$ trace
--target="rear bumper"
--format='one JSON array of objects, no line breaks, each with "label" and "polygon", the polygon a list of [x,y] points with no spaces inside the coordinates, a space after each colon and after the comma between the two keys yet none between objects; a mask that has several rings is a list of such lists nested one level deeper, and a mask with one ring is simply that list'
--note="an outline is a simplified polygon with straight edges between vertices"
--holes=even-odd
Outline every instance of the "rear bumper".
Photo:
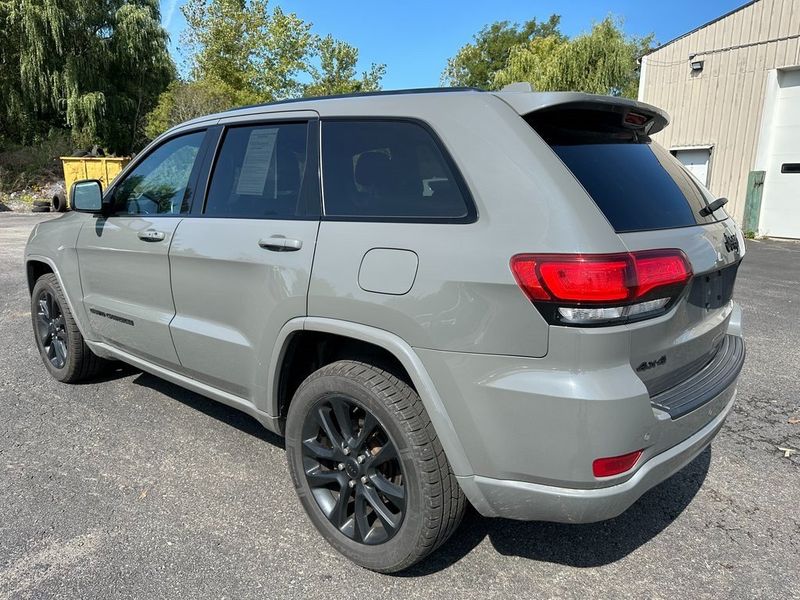
[{"label": "rear bumper", "polygon": [[[731,408],[744,355],[738,306],[730,314],[724,315],[731,351],[719,355],[725,359],[711,363],[702,373],[678,386],[680,398],[662,406],[649,393],[630,365],[627,339],[591,329],[576,331],[553,327],[551,353],[542,358],[468,354],[416,349],[427,371],[431,374],[471,470],[455,472],[468,499],[484,515],[521,519],[579,523],[603,520],[620,514],[648,490],[691,462],[713,439]],[[641,457],[632,471],[600,479],[592,474],[592,462],[599,457],[617,456],[641,450]],[[572,369],[563,371],[563,365],[573,365]]]},{"label": "rear bumper", "polygon": [[587,523],[610,519],[622,513],[647,491],[680,470],[698,456],[711,442],[721,428],[734,402],[735,393],[727,394],[730,398],[721,413],[695,434],[672,448],[653,457],[640,466],[634,475],[626,481],[617,485],[596,489],[577,489],[544,485],[520,481],[494,479],[480,476],[460,477],[459,482],[477,510],[485,516],[501,517],[523,520],[536,520],[571,523]]}]

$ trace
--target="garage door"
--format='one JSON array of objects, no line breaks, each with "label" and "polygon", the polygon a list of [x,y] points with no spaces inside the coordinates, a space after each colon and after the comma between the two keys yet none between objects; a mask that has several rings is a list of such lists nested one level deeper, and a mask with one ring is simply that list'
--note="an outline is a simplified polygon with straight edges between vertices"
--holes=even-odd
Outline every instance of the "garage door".
[{"label": "garage door", "polygon": [[775,100],[776,102],[770,135],[770,147],[767,160],[759,231],[767,236],[794,238],[800,238],[800,70],[778,72],[778,88]]},{"label": "garage door", "polygon": [[708,176],[711,148],[693,148],[691,149],[672,149],[672,153],[703,185],[708,186]]}]

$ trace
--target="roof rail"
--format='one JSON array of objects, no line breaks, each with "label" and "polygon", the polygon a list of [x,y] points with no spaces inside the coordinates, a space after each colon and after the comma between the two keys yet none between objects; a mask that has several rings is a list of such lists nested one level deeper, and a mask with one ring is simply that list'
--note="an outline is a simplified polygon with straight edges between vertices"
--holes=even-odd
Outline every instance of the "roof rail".
[{"label": "roof rail", "polygon": [[513,82],[504,86],[500,91],[503,92],[519,92],[523,93],[528,92],[533,92],[533,85],[529,82]]},{"label": "roof rail", "polygon": [[263,103],[241,106],[229,109],[223,112],[228,112],[251,108],[265,107],[269,106],[322,100],[380,96],[386,96],[416,94],[439,93],[464,92],[470,91],[477,92],[483,92],[483,90],[473,87],[432,87],[428,88],[417,88],[363,92],[358,92],[346,94],[318,96],[295,98]]}]

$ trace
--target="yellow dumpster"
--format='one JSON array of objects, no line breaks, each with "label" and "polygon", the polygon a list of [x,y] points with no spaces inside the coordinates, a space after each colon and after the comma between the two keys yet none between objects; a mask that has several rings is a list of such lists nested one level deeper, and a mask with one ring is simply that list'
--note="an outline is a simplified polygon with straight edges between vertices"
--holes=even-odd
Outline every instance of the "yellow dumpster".
[{"label": "yellow dumpster", "polygon": [[85,156],[81,157],[61,157],[64,173],[66,190],[68,199],[73,182],[85,179],[98,179],[101,183],[104,190],[111,182],[130,161],[130,157],[96,157]]}]

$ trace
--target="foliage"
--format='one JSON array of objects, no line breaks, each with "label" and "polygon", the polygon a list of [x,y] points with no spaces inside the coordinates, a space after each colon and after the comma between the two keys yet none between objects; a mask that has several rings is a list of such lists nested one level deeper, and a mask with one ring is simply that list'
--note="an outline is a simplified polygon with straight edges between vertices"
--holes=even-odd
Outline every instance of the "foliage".
[{"label": "foliage", "polygon": [[234,104],[245,104],[270,101],[299,96],[303,90],[297,75],[306,68],[313,38],[310,30],[311,24],[304,22],[293,13],[286,14],[278,6],[270,12],[267,0],[189,0],[181,9],[186,19],[188,28],[184,36],[184,41],[193,53],[192,78],[214,87],[221,94],[232,99]]},{"label": "foliage", "polygon": [[72,148],[72,143],[68,132],[60,130],[54,130],[40,142],[34,145],[26,146],[11,143],[6,140],[0,147],[0,193],[11,192],[49,182],[61,179],[63,175],[61,164],[59,157],[68,154]]},{"label": "foliage", "polygon": [[473,38],[473,42],[464,45],[453,58],[449,59],[441,78],[443,84],[454,86],[465,86],[486,89],[493,88],[495,73],[505,67],[511,51],[514,47],[532,42],[540,38],[554,38],[560,41],[566,40],[559,30],[560,17],[552,14],[547,21],[542,22],[532,19],[520,25],[506,21],[496,22],[481,29]]},{"label": "foliage", "polygon": [[228,109],[236,103],[236,99],[205,82],[176,80],[159,96],[157,104],[147,117],[145,132],[148,138],[152,139],[173,126],[188,120]]},{"label": "foliage", "polygon": [[167,50],[167,35],[160,23],[158,0],[0,0],[0,85],[5,93],[0,99],[0,135],[28,143],[43,139],[51,127],[70,127],[75,141],[83,144],[98,143],[114,152],[129,152],[142,143],[144,117],[174,75],[174,66]]},{"label": "foliage", "polygon": [[311,24],[303,21],[293,13],[285,13],[278,7],[270,9],[268,0],[189,0],[181,9],[188,23],[182,40],[191,55],[190,77],[189,81],[176,81],[160,96],[154,109],[147,117],[146,134],[152,138],[174,125],[194,117],[219,111],[235,106],[275,101],[291,97],[329,95],[378,90],[386,66],[373,64],[359,78],[357,71],[358,49],[329,35],[322,37],[311,33]]},{"label": "foliage", "polygon": [[386,71],[385,65],[373,63],[368,71],[363,72],[360,78],[357,78],[358,49],[343,41],[339,41],[329,35],[323,38],[317,37],[314,41],[313,49],[318,58],[320,64],[319,68],[309,64],[308,69],[313,82],[304,87],[304,96],[318,96],[375,91],[380,89],[380,82]]},{"label": "foliage", "polygon": [[609,17],[593,26],[589,33],[567,40],[553,36],[534,39],[511,50],[506,66],[495,74],[492,87],[498,89],[507,84],[518,81],[529,81],[537,91],[581,91],[590,93],[618,95],[633,97],[637,96],[639,68],[637,59],[649,49],[653,42],[653,36],[639,37],[626,36],[619,23]]}]

